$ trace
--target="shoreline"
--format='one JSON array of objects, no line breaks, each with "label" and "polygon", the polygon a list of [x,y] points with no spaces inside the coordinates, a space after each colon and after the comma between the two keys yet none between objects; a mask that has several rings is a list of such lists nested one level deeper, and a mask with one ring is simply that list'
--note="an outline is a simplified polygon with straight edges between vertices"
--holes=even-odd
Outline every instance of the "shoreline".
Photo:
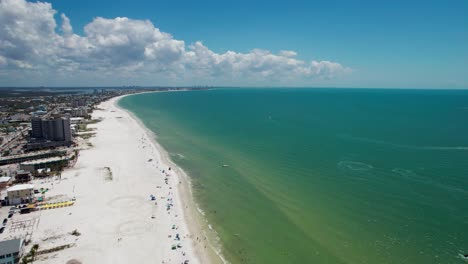
[{"label": "shoreline", "polygon": [[67,201],[74,201],[72,206],[57,208],[14,217],[16,222],[30,223],[22,229],[12,229],[3,238],[14,238],[25,234],[30,241],[24,251],[29,251],[33,245],[38,245],[40,251],[52,253],[43,253],[35,259],[34,263],[75,263],[150,263],[177,264],[181,263],[200,264],[222,263],[221,259],[205,237],[204,220],[198,212],[191,191],[189,177],[171,161],[167,153],[155,140],[155,135],[137,118],[129,111],[118,106],[118,101],[124,96],[119,96],[100,103],[97,110],[92,113],[92,118],[101,121],[88,125],[95,135],[82,143],[76,164],[58,176],[33,181],[35,188],[48,189],[44,199],[49,203]]},{"label": "shoreline", "polygon": [[[151,143],[158,151],[162,162],[170,166],[180,178],[179,177],[178,194],[180,200],[181,200],[185,218],[189,218],[191,221],[184,220],[187,225],[190,233],[191,234],[199,234],[205,238],[208,246],[207,248],[201,243],[196,243],[196,240],[192,240],[192,245],[194,246],[196,255],[200,259],[201,263],[229,263],[223,257],[219,249],[216,249],[211,240],[209,235],[207,235],[208,222],[199,210],[201,210],[195,200],[193,195],[191,179],[185,171],[170,159],[169,153],[161,146],[157,140],[157,135],[152,131],[131,111],[119,106],[119,101],[125,97],[135,95],[137,94],[129,94],[111,98],[115,107],[129,115],[145,132]],[[144,92],[147,93],[159,93],[157,92]]]}]

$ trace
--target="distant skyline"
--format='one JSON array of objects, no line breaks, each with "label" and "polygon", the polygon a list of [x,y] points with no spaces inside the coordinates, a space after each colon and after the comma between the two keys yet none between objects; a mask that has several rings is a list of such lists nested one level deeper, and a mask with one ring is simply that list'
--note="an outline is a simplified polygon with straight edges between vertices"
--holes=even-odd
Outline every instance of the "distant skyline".
[{"label": "distant skyline", "polygon": [[281,1],[168,1],[137,0],[133,1],[80,1],[58,0],[42,2],[19,0],[0,0],[0,86],[122,86],[127,85],[150,86],[186,86],[197,85],[220,86],[284,86],[394,88],[468,88],[468,1]]}]

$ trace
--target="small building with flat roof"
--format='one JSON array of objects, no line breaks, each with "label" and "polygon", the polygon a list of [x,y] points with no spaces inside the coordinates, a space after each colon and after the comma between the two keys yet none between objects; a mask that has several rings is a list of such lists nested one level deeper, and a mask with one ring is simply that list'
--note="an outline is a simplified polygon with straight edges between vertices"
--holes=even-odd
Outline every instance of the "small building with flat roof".
[{"label": "small building with flat roof", "polygon": [[11,180],[11,177],[7,176],[4,176],[0,177],[0,189],[3,189],[7,187]]},{"label": "small building with flat roof", "polygon": [[21,170],[17,170],[15,173],[15,182],[18,183],[22,183],[29,182],[31,179],[31,172],[29,171]]},{"label": "small building with flat roof", "polygon": [[22,239],[11,239],[13,240],[0,241],[0,264],[14,264],[19,263],[20,258],[22,254],[23,247],[23,243]]},{"label": "small building with flat roof", "polygon": [[75,124],[79,124],[84,123],[84,118],[82,117],[72,117],[70,118],[70,122],[73,126]]},{"label": "small building with flat roof", "polygon": [[7,193],[8,201],[10,205],[15,205],[25,203],[29,203],[33,201],[34,199],[34,185],[30,184],[20,184],[9,187],[7,190]]}]

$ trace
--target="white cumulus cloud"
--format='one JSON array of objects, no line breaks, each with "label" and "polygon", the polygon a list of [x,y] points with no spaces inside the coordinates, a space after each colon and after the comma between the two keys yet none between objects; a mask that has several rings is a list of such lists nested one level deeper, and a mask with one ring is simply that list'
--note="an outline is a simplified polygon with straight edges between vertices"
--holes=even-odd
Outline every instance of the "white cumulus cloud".
[{"label": "white cumulus cloud", "polygon": [[50,3],[30,2],[23,0],[0,0],[0,76],[9,76],[27,74],[46,76],[56,75],[65,81],[72,80],[74,75],[92,78],[97,75],[106,76],[114,76],[114,79],[124,78],[143,79],[149,82],[156,81],[162,77],[182,82],[187,81],[218,80],[254,80],[261,84],[281,80],[305,80],[334,78],[351,70],[336,62],[300,60],[296,51],[284,50],[275,55],[267,50],[255,49],[246,53],[231,51],[218,54],[199,42],[188,45],[182,40],[175,39],[171,34],[162,32],[148,20],[137,20],[124,17],[119,17],[111,19],[98,17],[85,26],[83,35],[75,34],[69,18],[64,14],[60,14],[61,22],[59,27],[54,17],[57,12]]}]

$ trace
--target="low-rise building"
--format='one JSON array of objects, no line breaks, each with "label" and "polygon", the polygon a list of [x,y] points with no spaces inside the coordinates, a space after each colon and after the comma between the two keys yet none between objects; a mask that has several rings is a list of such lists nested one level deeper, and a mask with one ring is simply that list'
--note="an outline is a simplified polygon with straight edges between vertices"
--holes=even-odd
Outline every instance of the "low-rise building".
[{"label": "low-rise building", "polygon": [[3,176],[1,177],[0,178],[0,189],[4,189],[5,188],[10,184],[11,178],[12,177],[7,176]]},{"label": "low-rise building", "polygon": [[20,164],[20,169],[22,170],[29,171],[33,172],[39,169],[45,168],[64,167],[68,165],[69,157],[67,156],[63,156],[59,157],[54,157],[43,159],[33,160],[24,162]]},{"label": "low-rise building", "polygon": [[18,114],[15,114],[11,116],[10,117],[10,122],[18,123],[21,122],[25,122],[30,120],[30,116],[26,114],[20,113],[16,113]]},{"label": "low-rise building", "polygon": [[32,202],[34,199],[34,185],[30,184],[20,184],[9,187],[7,190],[7,194],[9,205],[13,205]]},{"label": "low-rise building", "polygon": [[37,116],[42,116],[48,113],[46,112],[48,111],[38,110],[30,113],[32,114],[30,115]]},{"label": "low-rise building", "polygon": [[[28,151],[35,151],[47,149],[51,149],[59,147],[68,147],[72,145],[72,141],[55,141],[44,140],[40,141],[30,142],[26,144],[25,149]],[[70,131],[71,133],[71,128]]]},{"label": "low-rise building", "polygon": [[66,154],[66,151],[52,150],[54,151],[43,151],[31,153],[22,154],[18,155],[13,155],[2,157],[0,157],[0,166],[11,164],[18,163],[31,160],[47,158],[49,157],[62,156]]},{"label": "low-rise building", "polygon": [[83,117],[74,117],[70,118],[70,123],[73,125],[77,124],[81,124],[85,122],[83,121],[85,121]]},{"label": "low-rise building", "polygon": [[75,107],[86,106],[87,104],[86,99],[82,98],[78,98],[80,99],[77,99],[72,102],[72,106]]},{"label": "low-rise building", "polygon": [[15,173],[15,182],[19,183],[19,182],[23,183],[25,182],[29,182],[31,179],[31,173],[30,171],[22,170],[17,170]]},{"label": "low-rise building", "polygon": [[20,258],[23,252],[23,240],[21,239],[11,239],[13,240],[0,241],[0,264],[14,264],[19,263]]},{"label": "low-rise building", "polygon": [[87,116],[88,112],[87,114],[87,109],[85,107],[81,107],[79,108],[75,108],[71,111],[71,115],[74,117],[83,117]]}]

